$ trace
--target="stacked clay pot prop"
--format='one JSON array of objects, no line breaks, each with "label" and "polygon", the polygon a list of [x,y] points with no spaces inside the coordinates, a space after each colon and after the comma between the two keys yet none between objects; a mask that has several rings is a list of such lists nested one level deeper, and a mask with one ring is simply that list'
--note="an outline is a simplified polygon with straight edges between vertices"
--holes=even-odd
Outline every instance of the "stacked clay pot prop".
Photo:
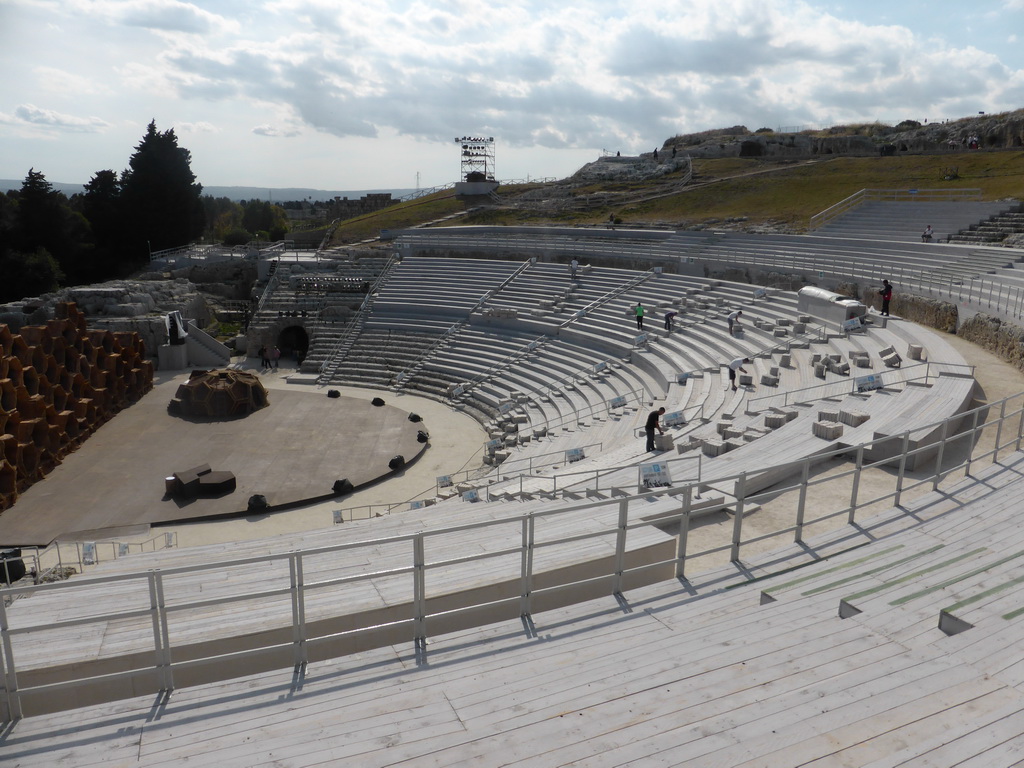
[{"label": "stacked clay pot prop", "polygon": [[87,329],[85,317],[71,301],[56,305],[56,318],[43,325],[24,327],[15,335],[7,325],[0,325],[0,511],[10,508],[27,487],[41,479],[96,429],[120,411],[138,400],[153,387],[153,363],[145,358],[145,345],[137,333]]}]

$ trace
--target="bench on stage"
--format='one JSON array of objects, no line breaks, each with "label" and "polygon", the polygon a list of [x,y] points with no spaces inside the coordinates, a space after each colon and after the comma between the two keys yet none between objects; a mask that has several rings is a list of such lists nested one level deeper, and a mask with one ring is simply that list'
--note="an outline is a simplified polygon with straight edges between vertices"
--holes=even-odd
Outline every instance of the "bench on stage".
[{"label": "bench on stage", "polygon": [[167,493],[174,496],[188,498],[195,498],[201,496],[214,496],[232,492],[236,489],[236,479],[233,473],[229,471],[213,471],[208,464],[203,464],[181,472],[176,472],[170,477],[166,478],[165,484]]}]

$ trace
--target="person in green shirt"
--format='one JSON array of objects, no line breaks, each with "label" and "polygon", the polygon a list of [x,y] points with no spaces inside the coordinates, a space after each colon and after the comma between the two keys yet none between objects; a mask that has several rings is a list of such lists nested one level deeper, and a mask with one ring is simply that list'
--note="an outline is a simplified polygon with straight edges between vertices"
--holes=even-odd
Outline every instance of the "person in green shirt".
[{"label": "person in green shirt", "polygon": [[637,328],[639,330],[643,330],[643,319],[645,314],[645,310],[642,305],[642,304],[638,302],[634,309],[634,313],[636,318]]}]

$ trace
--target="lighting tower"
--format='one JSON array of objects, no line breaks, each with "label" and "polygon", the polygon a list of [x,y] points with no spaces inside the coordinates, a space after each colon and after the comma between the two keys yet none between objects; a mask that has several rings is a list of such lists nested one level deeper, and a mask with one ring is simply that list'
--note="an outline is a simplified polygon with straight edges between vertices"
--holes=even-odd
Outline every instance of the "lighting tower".
[{"label": "lighting tower", "polygon": [[494,137],[482,137],[464,136],[453,140],[461,146],[461,167],[460,180],[467,182],[494,182],[495,142]]}]

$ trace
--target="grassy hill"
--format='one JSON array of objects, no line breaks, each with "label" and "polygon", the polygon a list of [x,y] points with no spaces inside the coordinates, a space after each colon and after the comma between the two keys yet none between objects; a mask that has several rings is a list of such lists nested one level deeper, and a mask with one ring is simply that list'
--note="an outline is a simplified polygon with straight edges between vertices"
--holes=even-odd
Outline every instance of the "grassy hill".
[{"label": "grassy hill", "polygon": [[[519,224],[596,225],[607,222],[611,214],[622,220],[622,225],[658,226],[679,229],[710,226],[804,231],[811,216],[862,189],[939,189],[978,188],[984,200],[1024,199],[1024,151],[1006,150],[881,157],[844,157],[808,160],[749,158],[700,159],[693,162],[693,181],[683,188],[674,188],[672,176],[650,181],[594,183],[574,186],[568,180],[546,186],[561,199],[606,193],[616,200],[580,212],[565,205],[555,211],[536,204],[537,185],[499,188],[504,205],[485,208],[455,220],[460,224],[515,225]],[[450,191],[389,208],[342,224],[335,233],[335,243],[349,243],[376,236],[380,230],[408,227],[466,210]]]}]

